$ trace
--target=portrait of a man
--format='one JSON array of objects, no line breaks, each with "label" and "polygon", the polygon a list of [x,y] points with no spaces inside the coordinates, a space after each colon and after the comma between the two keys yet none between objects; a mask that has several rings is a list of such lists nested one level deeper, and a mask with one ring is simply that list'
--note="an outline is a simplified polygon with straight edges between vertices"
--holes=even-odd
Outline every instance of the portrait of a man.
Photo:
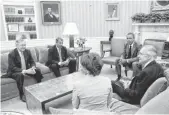
[{"label": "portrait of a man", "polygon": [[54,1],[46,2],[42,1],[44,2],[41,2],[42,14],[42,20],[44,25],[59,24],[60,24],[61,21],[60,16],[60,2]]},{"label": "portrait of a man", "polygon": [[52,9],[53,8],[48,8],[48,12],[45,14],[44,18],[44,22],[58,22],[59,18],[58,20],[58,16],[56,19],[56,16],[53,14]]}]

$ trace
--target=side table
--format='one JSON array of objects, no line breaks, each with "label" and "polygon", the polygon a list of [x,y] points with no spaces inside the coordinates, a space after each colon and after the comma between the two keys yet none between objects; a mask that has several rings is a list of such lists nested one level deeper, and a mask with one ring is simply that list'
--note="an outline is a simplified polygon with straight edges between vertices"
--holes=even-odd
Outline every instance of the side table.
[{"label": "side table", "polygon": [[82,48],[78,47],[74,47],[76,48],[70,49],[73,53],[74,52],[75,55],[77,59],[77,65],[76,68],[78,72],[79,66],[79,57],[84,54],[87,53],[89,53],[92,48],[90,47],[86,47]]}]

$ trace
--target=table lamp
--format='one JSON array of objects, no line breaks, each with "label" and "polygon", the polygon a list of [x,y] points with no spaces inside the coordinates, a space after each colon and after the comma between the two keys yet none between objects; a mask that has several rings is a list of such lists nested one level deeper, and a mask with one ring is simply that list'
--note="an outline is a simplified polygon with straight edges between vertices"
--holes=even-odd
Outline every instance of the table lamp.
[{"label": "table lamp", "polygon": [[168,41],[169,43],[169,36],[166,41]]},{"label": "table lamp", "polygon": [[79,35],[79,31],[77,27],[76,23],[70,22],[71,23],[66,23],[65,27],[64,28],[63,34],[64,36],[68,36],[69,38],[69,44],[70,48],[74,48],[74,37],[78,35]]}]

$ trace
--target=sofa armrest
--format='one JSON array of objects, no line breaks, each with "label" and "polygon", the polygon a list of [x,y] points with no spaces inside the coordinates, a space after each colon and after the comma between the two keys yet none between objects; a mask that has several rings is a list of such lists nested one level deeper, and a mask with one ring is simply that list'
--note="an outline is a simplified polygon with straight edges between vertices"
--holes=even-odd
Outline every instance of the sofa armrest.
[{"label": "sofa armrest", "polygon": [[104,56],[106,52],[110,52],[110,54],[112,49],[111,48],[111,42],[109,41],[100,41],[100,49],[101,57],[105,57]]}]

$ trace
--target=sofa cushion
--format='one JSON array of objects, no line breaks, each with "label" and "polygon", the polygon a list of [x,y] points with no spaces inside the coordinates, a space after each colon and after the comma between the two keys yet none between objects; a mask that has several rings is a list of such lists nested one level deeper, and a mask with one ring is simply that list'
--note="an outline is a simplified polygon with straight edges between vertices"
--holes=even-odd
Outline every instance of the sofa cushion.
[{"label": "sofa cushion", "polygon": [[169,93],[169,86],[167,89],[152,99],[137,111],[136,115],[141,115],[145,114],[143,115],[151,114],[153,115],[154,114],[158,115],[167,114],[165,115],[169,114],[169,97],[168,99]]},{"label": "sofa cushion", "polygon": [[167,81],[165,77],[163,77],[158,79],[147,89],[147,90],[142,98],[140,102],[140,105],[143,106],[149,101],[160,93],[164,91],[167,87],[168,85],[167,86]]},{"label": "sofa cushion", "polygon": [[114,98],[112,98],[112,100],[110,104],[109,105],[110,111],[113,112],[114,112],[122,114],[132,114],[136,113],[139,108],[140,107],[138,107],[134,105],[129,104],[118,100]]},{"label": "sofa cushion", "polygon": [[40,47],[38,48],[39,56],[39,62],[42,63],[46,63],[48,60],[48,48],[44,47]]},{"label": "sofa cushion", "polygon": [[52,115],[119,115],[119,114],[112,112],[97,111],[92,111],[81,109],[74,110],[72,109],[68,109],[58,108],[60,109],[56,108],[49,107],[49,110]]},{"label": "sofa cushion", "polygon": [[1,81],[1,101],[9,100],[10,99],[18,96],[19,94],[16,82],[14,82],[16,81],[10,78],[2,78]]},{"label": "sofa cushion", "polygon": [[16,81],[14,79],[10,78],[1,78],[1,85],[3,85],[11,83],[16,83]]},{"label": "sofa cushion", "polygon": [[50,73],[51,72],[49,68],[50,67],[45,66],[45,65],[38,62],[36,62],[36,67],[41,70],[42,75],[48,73]]},{"label": "sofa cushion", "polygon": [[67,47],[67,51],[68,57],[75,58],[75,54],[69,49]]},{"label": "sofa cushion", "polygon": [[8,56],[9,52],[1,54],[1,73],[6,73],[8,68]]},{"label": "sofa cushion", "polygon": [[26,48],[30,50],[32,57],[35,62],[37,62],[37,57],[36,53],[35,48],[31,47],[30,48]]}]

